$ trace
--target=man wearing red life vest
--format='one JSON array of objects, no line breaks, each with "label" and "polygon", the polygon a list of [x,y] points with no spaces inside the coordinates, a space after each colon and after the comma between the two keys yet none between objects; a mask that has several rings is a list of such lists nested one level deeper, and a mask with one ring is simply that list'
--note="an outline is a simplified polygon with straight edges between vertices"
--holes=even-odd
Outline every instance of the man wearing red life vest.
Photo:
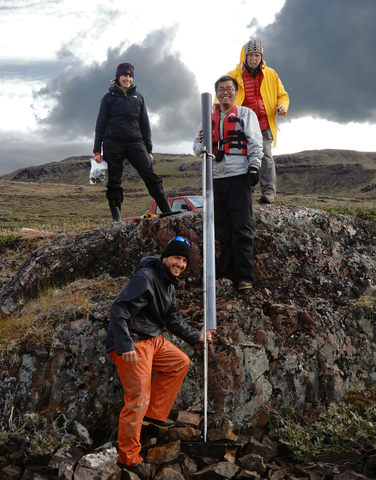
[{"label": "man wearing red life vest", "polygon": [[[215,87],[216,94],[221,108],[212,114],[213,130],[213,151],[215,155],[213,162],[213,179],[214,201],[215,236],[220,243],[221,253],[217,263],[216,274],[217,278],[227,278],[233,281],[239,291],[252,288],[252,284],[254,280],[254,243],[252,209],[252,189],[258,183],[261,160],[263,153],[263,140],[256,114],[247,107],[235,105],[238,89],[237,81],[228,75],[217,80]],[[199,157],[202,153],[203,132],[200,125],[194,143],[194,153]]]},{"label": "man wearing red life vest", "polygon": [[260,185],[262,194],[260,198],[260,203],[274,203],[276,192],[276,173],[274,161],[272,155],[272,147],[276,146],[277,127],[276,118],[276,112],[280,116],[286,116],[289,105],[289,97],[276,72],[272,69],[267,67],[263,59],[264,53],[264,46],[260,40],[252,39],[243,46],[240,58],[240,62],[234,70],[227,74],[238,81],[239,91],[235,103],[252,109],[256,114],[258,118],[263,137],[263,156],[260,171]]}]

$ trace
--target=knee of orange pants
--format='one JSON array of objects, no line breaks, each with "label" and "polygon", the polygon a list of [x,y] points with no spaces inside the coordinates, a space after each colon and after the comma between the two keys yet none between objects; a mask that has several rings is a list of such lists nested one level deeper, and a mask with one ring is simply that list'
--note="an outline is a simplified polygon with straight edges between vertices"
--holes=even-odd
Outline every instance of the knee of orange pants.
[{"label": "knee of orange pants", "polygon": [[156,373],[152,383],[149,407],[146,413],[146,416],[164,421],[167,419],[184,379],[190,364],[190,358],[176,347],[174,345],[171,351],[173,355],[169,365],[164,365],[158,364]]}]

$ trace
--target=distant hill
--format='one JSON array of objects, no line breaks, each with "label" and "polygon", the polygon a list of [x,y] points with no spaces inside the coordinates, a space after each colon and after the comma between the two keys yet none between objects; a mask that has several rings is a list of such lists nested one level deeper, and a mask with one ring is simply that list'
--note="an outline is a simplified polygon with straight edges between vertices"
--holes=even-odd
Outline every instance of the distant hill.
[{"label": "distant hill", "polygon": [[[23,182],[44,183],[55,183],[71,185],[80,185],[85,186],[89,185],[90,159],[93,156],[88,155],[86,156],[75,156],[66,158],[60,161],[48,163],[37,166],[32,166],[19,169],[14,172],[0,176],[0,180]],[[157,173],[163,177],[165,185],[169,186],[170,182],[169,179],[172,178],[172,185],[183,183],[179,179],[194,177],[197,179],[201,173],[201,161],[198,157],[191,155],[157,154],[154,154],[154,166]],[[143,187],[143,183],[134,168],[125,160],[124,165],[123,181],[125,185],[132,188]]]},{"label": "distant hill", "polygon": [[[292,154],[275,156],[278,179],[278,192],[288,194],[303,194],[336,195],[361,198],[376,194],[376,152],[361,152],[346,150],[313,150]],[[23,182],[53,183],[88,186],[91,156],[69,157],[61,161],[48,163],[43,165],[23,168],[11,173],[0,176],[0,180]],[[165,188],[176,187],[190,185],[196,188],[201,188],[201,160],[194,155],[164,154],[156,153],[154,157],[154,165],[156,172],[164,178]],[[143,183],[132,166],[125,161],[123,180],[126,188],[144,188]]]},{"label": "distant hill", "polygon": [[[90,185],[89,181],[90,161],[91,155],[66,158],[61,161],[48,163],[43,165],[28,167],[0,176],[0,230],[25,228],[67,228],[78,226],[106,224],[111,218],[105,194],[105,183]],[[276,203],[288,205],[298,205],[326,209],[339,207],[341,212],[348,212],[353,208],[374,209],[376,204],[376,151],[367,153],[344,150],[315,150],[286,155],[275,156],[277,172],[277,191]],[[194,155],[162,154],[154,154],[154,169],[163,179],[164,188],[168,196],[202,194],[202,160]],[[133,168],[125,161],[123,178],[124,194],[124,202],[122,206],[123,218],[141,215],[150,211],[152,200],[144,184]],[[254,204],[260,197],[259,186],[257,186],[254,197]]]},{"label": "distant hill", "polygon": [[337,195],[348,197],[369,197],[369,192],[376,193],[376,152],[361,152],[346,150],[327,150],[306,151],[289,155],[281,155],[275,157],[278,179],[279,191],[287,193]]},{"label": "distant hill", "polygon": [[[0,177],[0,233],[23,228],[62,228],[83,227],[103,225],[110,221],[111,217],[106,198],[104,183],[93,185],[89,184],[90,156],[70,157],[58,162],[53,162],[38,166],[24,168]],[[155,154],[155,170],[162,178],[167,196],[184,195],[200,195],[202,189],[201,160],[193,155],[181,155]],[[123,181],[124,191],[124,201],[122,205],[123,218],[142,215],[150,211],[152,200],[143,182],[133,168],[125,161]]]}]

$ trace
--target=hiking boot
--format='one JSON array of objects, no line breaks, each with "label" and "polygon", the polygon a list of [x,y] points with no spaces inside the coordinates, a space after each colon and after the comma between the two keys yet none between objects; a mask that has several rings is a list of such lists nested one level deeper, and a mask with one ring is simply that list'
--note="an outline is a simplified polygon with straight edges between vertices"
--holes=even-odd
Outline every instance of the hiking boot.
[{"label": "hiking boot", "polygon": [[270,194],[262,194],[259,201],[261,202],[259,203],[269,204],[273,204],[274,202],[274,196]]},{"label": "hiking boot", "polygon": [[249,281],[240,281],[237,285],[237,290],[239,291],[243,291],[248,289],[252,289],[253,287],[251,282]]},{"label": "hiking boot", "polygon": [[168,428],[174,425],[174,421],[170,419],[168,419],[165,421],[154,419],[145,416],[142,423],[144,425],[152,425],[163,428]]}]

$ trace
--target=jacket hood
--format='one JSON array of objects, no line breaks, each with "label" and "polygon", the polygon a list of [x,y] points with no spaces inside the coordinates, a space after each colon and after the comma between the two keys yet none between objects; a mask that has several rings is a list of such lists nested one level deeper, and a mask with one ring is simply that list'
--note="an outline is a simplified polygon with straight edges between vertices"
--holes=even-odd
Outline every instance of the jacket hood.
[{"label": "jacket hood", "polygon": [[160,258],[151,256],[141,258],[136,270],[143,268],[152,268],[157,271],[158,276],[162,279],[167,283],[171,283],[175,286],[180,286],[179,282],[177,278],[169,275],[167,270]]}]

